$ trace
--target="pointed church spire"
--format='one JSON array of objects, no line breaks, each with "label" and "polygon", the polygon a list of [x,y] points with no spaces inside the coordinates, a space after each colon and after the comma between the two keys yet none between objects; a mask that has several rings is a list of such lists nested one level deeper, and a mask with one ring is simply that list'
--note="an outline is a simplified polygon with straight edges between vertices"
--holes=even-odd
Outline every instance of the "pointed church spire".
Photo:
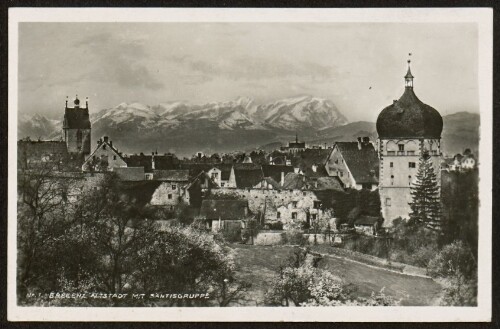
[{"label": "pointed church spire", "polygon": [[[414,76],[412,75],[410,66],[411,60],[409,59],[407,60],[408,66],[408,68],[407,73],[404,78],[405,78],[405,87],[408,88],[413,88],[413,82]],[[411,56],[411,52],[409,55]]]}]

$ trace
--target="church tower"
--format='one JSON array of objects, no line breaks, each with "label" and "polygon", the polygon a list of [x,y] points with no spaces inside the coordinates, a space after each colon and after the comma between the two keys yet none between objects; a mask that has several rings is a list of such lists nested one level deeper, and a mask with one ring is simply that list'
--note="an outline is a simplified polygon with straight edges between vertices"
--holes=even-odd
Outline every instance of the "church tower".
[{"label": "church tower", "polygon": [[91,126],[89,117],[88,98],[86,100],[85,107],[80,107],[80,101],[77,95],[76,96],[73,107],[68,107],[68,99],[66,99],[65,111],[63,125],[63,138],[66,144],[68,153],[75,155],[83,155],[84,158],[90,154],[91,140]]},{"label": "church tower", "polygon": [[382,214],[384,218],[384,226],[391,226],[394,219],[398,217],[408,218],[411,211],[409,204],[412,200],[410,188],[416,177],[420,158],[423,152],[427,151],[431,157],[437,177],[438,184],[440,184],[441,136],[443,125],[442,117],[437,110],[419,100],[414,92],[413,85],[414,77],[411,72],[410,65],[410,60],[408,60],[408,68],[405,77],[405,91],[400,98],[382,110],[377,119],[376,127],[378,134],[378,153],[380,161],[379,172],[379,191],[381,200]]}]

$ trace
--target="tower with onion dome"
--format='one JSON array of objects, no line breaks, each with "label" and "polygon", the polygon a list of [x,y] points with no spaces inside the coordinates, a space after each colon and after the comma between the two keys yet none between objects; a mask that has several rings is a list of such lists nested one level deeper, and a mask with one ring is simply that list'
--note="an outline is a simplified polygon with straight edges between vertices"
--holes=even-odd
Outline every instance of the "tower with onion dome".
[{"label": "tower with onion dome", "polygon": [[408,60],[408,69],[405,78],[405,90],[402,96],[381,111],[377,119],[376,127],[378,135],[378,153],[380,161],[379,172],[379,191],[381,200],[382,214],[384,218],[384,226],[391,226],[394,219],[398,217],[408,218],[411,211],[409,204],[412,200],[410,192],[410,187],[417,174],[420,157],[424,151],[428,151],[434,165],[434,170],[437,175],[438,185],[440,183],[441,135],[443,124],[442,118],[437,110],[421,101],[415,94],[413,83],[414,77],[411,72],[410,65],[410,60]]}]

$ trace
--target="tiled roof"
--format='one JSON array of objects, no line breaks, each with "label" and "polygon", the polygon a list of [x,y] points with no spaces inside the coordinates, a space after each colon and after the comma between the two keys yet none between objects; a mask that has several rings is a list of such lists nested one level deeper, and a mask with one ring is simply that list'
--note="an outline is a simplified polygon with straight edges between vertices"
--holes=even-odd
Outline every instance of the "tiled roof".
[{"label": "tiled roof", "polygon": [[200,216],[204,218],[212,220],[216,220],[220,218],[222,220],[232,220],[243,219],[248,216],[248,200],[203,200],[200,211]]},{"label": "tiled roof", "polygon": [[140,181],[144,180],[144,168],[142,167],[114,167],[116,168],[112,168],[112,171],[116,173],[119,179],[123,181]]},{"label": "tiled roof", "polygon": [[308,177],[304,175],[296,173],[290,173],[285,176],[284,184],[282,189],[287,189],[310,190],[335,190],[342,191],[343,189],[342,185],[340,181],[337,177],[320,177],[314,178]]},{"label": "tiled roof", "polygon": [[337,142],[335,145],[337,146],[349,170],[357,183],[378,183],[378,175],[379,161],[376,150],[371,143],[365,144],[359,150],[358,142]]},{"label": "tiled roof", "polygon": [[91,127],[88,108],[66,108],[64,117],[63,128],[72,129],[90,129]]},{"label": "tiled roof", "polygon": [[340,191],[344,190],[341,182],[339,178],[335,176],[329,176],[327,177],[319,177],[314,180],[318,183],[313,185],[314,186],[313,190],[336,190]]},{"label": "tiled roof", "polygon": [[165,181],[186,182],[189,180],[189,170],[153,170],[153,179],[156,180]]},{"label": "tiled roof", "polygon": [[286,174],[294,171],[294,169],[292,166],[280,165],[262,165],[263,176],[266,177],[272,178],[274,181],[279,182],[281,181],[281,175],[282,171],[286,176]]},{"label": "tiled roof", "polygon": [[292,164],[294,167],[298,167],[304,172],[308,172],[308,169],[311,169],[313,164],[320,165],[325,165],[332,150],[330,149],[305,149],[292,159]]},{"label": "tiled roof", "polygon": [[249,188],[253,187],[259,183],[264,178],[261,166],[256,164],[248,163],[241,163],[237,164],[234,164],[233,167],[236,183],[236,188]]}]

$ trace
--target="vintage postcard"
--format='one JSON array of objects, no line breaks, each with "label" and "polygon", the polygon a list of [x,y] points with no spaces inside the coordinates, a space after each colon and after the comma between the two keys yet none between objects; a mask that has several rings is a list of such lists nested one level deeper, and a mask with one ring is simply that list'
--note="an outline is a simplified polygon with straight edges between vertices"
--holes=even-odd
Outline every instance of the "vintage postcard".
[{"label": "vintage postcard", "polygon": [[491,321],[492,124],[492,9],[201,9],[11,8],[9,12],[9,82],[8,319],[12,321],[402,321]]}]

